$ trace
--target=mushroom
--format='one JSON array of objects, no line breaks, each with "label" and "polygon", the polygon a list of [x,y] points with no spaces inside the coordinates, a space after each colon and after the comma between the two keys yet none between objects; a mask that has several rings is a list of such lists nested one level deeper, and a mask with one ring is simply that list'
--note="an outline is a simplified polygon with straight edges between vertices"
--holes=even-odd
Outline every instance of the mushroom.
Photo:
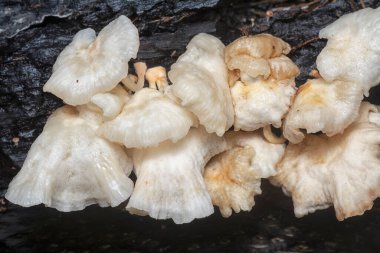
[{"label": "mushroom", "polygon": [[175,142],[186,136],[191,126],[198,124],[193,114],[188,111],[162,93],[154,89],[144,88],[135,93],[129,101],[127,102],[122,111],[116,118],[103,124],[99,130],[102,135],[110,141],[123,144],[129,148],[138,148],[143,147],[156,146],[161,142],[168,140]]},{"label": "mushroom", "polygon": [[291,48],[288,44],[279,38],[278,38],[269,34],[261,34],[253,36],[243,36],[234,41],[225,48],[225,61],[229,70],[239,69],[240,71],[245,73],[254,78],[262,75],[265,79],[269,77],[271,73],[271,68],[268,61],[269,59],[278,57],[284,54],[288,54]]},{"label": "mushroom", "polygon": [[161,66],[156,66],[158,67],[149,68],[146,73],[146,78],[149,84],[149,87],[153,89],[157,89],[162,92],[164,91],[167,86],[168,88],[168,83],[167,79],[166,70],[165,68]]},{"label": "mushroom", "polygon": [[295,215],[300,217],[320,209],[324,209],[331,205],[334,206],[338,221],[349,217],[362,214],[367,210],[371,209],[374,199],[380,196],[380,124],[379,120],[380,114],[374,105],[363,102],[360,109],[359,117],[342,134],[331,137],[324,135],[307,135],[303,142],[298,144],[290,144],[286,149],[284,157],[277,166],[278,174],[271,179],[272,183],[281,187],[292,196]]},{"label": "mushroom", "polygon": [[50,92],[59,97],[66,103],[72,105],[79,105],[88,103],[95,94],[110,91],[128,74],[128,61],[132,58],[136,57],[139,44],[138,30],[126,16],[121,16],[102,29],[97,37],[94,30],[89,28],[80,31],[74,36],[73,40],[61,53],[58,57],[53,67],[53,73],[42,89],[46,92]]},{"label": "mushroom", "polygon": [[96,132],[100,122],[95,113],[88,111],[82,106],[79,111],[70,106],[65,106],[56,110],[49,118],[43,131],[33,144],[20,171],[10,184],[5,197],[10,201],[16,204],[27,207],[43,203],[47,206],[64,212],[82,210],[87,206],[96,203],[103,207],[108,206],[117,206],[129,197],[133,189],[133,182],[128,178],[133,166],[131,159],[127,156],[122,147],[112,143],[98,136]]},{"label": "mushroom", "polygon": [[206,217],[213,213],[213,207],[202,176],[204,167],[211,157],[227,149],[227,144],[223,138],[206,132],[204,128],[200,126],[199,128],[192,128],[186,136],[176,143],[169,141],[165,141],[158,146],[144,149],[133,149],[133,156],[134,168],[137,179],[133,193],[127,205],[127,210],[134,214],[147,214],[151,217],[157,219],[171,219],[178,224],[191,222],[193,219]]},{"label": "mushroom", "polygon": [[176,63],[172,65],[168,74],[169,78],[173,84],[171,88],[173,95],[178,97],[181,101],[181,105],[188,109],[198,117],[200,124],[204,126],[207,132],[211,133],[215,133],[220,136],[233,125],[234,114],[230,91],[228,85],[227,67],[224,62],[224,45],[220,40],[213,36],[204,33],[200,33],[193,38],[187,46],[186,52],[180,56]]},{"label": "mushroom", "polygon": [[124,105],[129,101],[130,97],[130,96],[126,90],[119,85],[117,85],[114,89],[109,92],[105,93],[99,93],[95,95],[91,98],[91,102],[102,110],[103,116],[107,119],[112,119],[116,117],[121,111]]},{"label": "mushroom", "polygon": [[135,72],[136,70],[137,78],[135,75],[129,74],[124,78],[121,80],[122,84],[129,90],[135,92],[143,88],[144,86],[145,75],[147,70],[147,66],[146,63],[142,62],[138,62],[134,64]]},{"label": "mushroom", "polygon": [[367,8],[348,14],[344,15],[337,20],[320,31],[319,37],[328,39],[327,45],[317,57],[317,67],[322,77],[329,82],[336,80],[340,80],[355,83],[361,86],[365,95],[367,96],[370,88],[380,83],[380,8],[374,9]]},{"label": "mushroom", "polygon": [[275,164],[282,158],[285,148],[285,144],[272,144],[266,141],[260,133],[256,132],[228,132],[225,137],[231,149],[220,154],[212,158],[205,168],[204,176],[207,188],[212,200],[213,204],[219,207],[222,216],[227,217],[231,216],[233,209],[237,214],[241,210],[246,211],[250,211],[254,205],[254,196],[261,194],[260,183],[261,185],[261,178],[265,178],[276,175]]},{"label": "mushroom", "polygon": [[305,136],[301,129],[305,129],[307,133],[316,133],[320,131],[324,133],[328,136],[332,136],[340,133],[354,121],[357,116],[363,96],[361,87],[357,85],[343,81],[335,81],[331,83],[327,82],[322,79],[313,79],[308,81],[298,89],[297,94],[290,110],[284,122],[283,133],[286,139],[293,143],[298,143],[302,141]]},{"label": "mushroom", "polygon": [[234,129],[236,130],[253,131],[265,126],[272,125],[278,128],[282,125],[282,119],[288,111],[291,104],[291,100],[296,91],[295,82],[295,78],[299,73],[298,67],[287,57],[283,54],[289,53],[290,49],[289,45],[280,39],[268,34],[261,34],[259,35],[242,37],[236,40],[226,47],[225,60],[230,71],[229,76],[231,92],[235,112]]}]

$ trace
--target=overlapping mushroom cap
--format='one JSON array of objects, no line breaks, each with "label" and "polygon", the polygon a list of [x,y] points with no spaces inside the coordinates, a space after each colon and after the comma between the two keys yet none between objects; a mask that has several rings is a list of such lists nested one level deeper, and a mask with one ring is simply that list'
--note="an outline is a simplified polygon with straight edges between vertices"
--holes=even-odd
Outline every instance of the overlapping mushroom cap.
[{"label": "overlapping mushroom cap", "polygon": [[115,142],[124,144],[127,148],[156,146],[161,142],[168,140],[175,142],[184,137],[188,132],[190,127],[197,124],[194,115],[160,92],[154,89],[145,88],[136,92],[124,107],[122,112],[114,119],[105,123],[101,126],[100,131],[108,140]]},{"label": "overlapping mushroom cap", "polygon": [[133,189],[133,183],[128,177],[132,169],[132,162],[125,153],[123,148],[96,135],[99,119],[91,112],[78,112],[74,107],[65,106],[56,110],[49,118],[41,134],[32,146],[21,170],[10,184],[5,197],[12,202],[24,206],[29,206],[41,204],[63,211],[70,211],[83,210],[86,206],[97,203],[101,206],[117,206],[129,197]]},{"label": "overlapping mushroom cap", "polygon": [[186,52],[180,56],[176,63],[172,65],[168,74],[170,79],[173,84],[171,87],[172,93],[180,99],[183,106],[192,112],[198,117],[200,124],[204,126],[207,132],[211,133],[215,133],[220,136],[233,125],[234,117],[234,112],[227,78],[227,68],[224,62],[224,45],[220,40],[213,36],[202,33],[195,36],[188,44]]},{"label": "overlapping mushroom cap", "polygon": [[62,51],[53,67],[53,72],[50,78],[44,86],[44,91],[50,92],[59,97],[66,103],[72,105],[78,105],[88,103],[94,94],[105,92],[114,88],[128,73],[128,61],[132,58],[136,57],[139,44],[139,39],[138,30],[126,16],[121,16],[102,29],[97,37],[94,30],[89,28],[79,31],[74,37],[72,42]]},{"label": "overlapping mushroom cap", "polygon": [[261,34],[259,35],[242,37],[236,40],[226,47],[225,59],[230,72],[230,79],[231,93],[235,112],[234,129],[239,130],[252,131],[268,125],[281,126],[283,117],[289,109],[292,97],[296,91],[294,79],[299,73],[298,67],[287,57],[282,54],[287,54],[290,50],[290,46],[282,40],[269,34]]},{"label": "overlapping mushroom cap", "polygon": [[260,133],[256,132],[228,132],[225,137],[231,149],[213,157],[206,167],[204,176],[207,188],[211,196],[213,204],[219,207],[221,213],[224,217],[228,217],[232,214],[232,210],[238,213],[241,210],[246,211],[250,211],[255,204],[254,199],[255,195],[261,194],[260,183],[261,185],[261,178],[266,178],[276,174],[275,165],[282,158],[285,148],[285,144],[272,144],[266,141]]},{"label": "overlapping mushroom cap", "polygon": [[363,95],[361,87],[355,84],[342,81],[335,81],[331,83],[327,82],[322,79],[313,79],[307,81],[307,83],[301,86],[298,91],[291,108],[285,120],[283,134],[291,143],[300,143],[306,135],[301,131],[304,130],[308,133],[316,133],[320,131],[330,136],[340,133],[350,124],[354,121],[357,116]]},{"label": "overlapping mushroom cap", "polygon": [[302,143],[289,145],[286,149],[284,158],[277,167],[278,173],[271,181],[280,186],[293,197],[295,216],[300,217],[320,209],[324,209],[331,205],[334,206],[338,220],[342,220],[349,217],[362,214],[373,206],[373,200],[380,196],[380,115],[375,106],[365,102],[360,107],[360,117],[345,130],[343,134],[334,136],[329,138],[325,135],[308,135]]},{"label": "overlapping mushroom cap", "polygon": [[207,133],[203,127],[190,129],[186,137],[175,143],[168,141],[162,143],[157,147],[142,149],[133,149],[133,157],[134,167],[137,179],[134,191],[128,203],[127,208],[131,213],[142,214],[147,214],[153,218],[158,219],[173,219],[178,224],[191,222],[193,219],[206,217],[212,214],[214,210],[202,176],[204,167],[211,157],[227,149],[227,145],[224,139],[213,134]]},{"label": "overlapping mushroom cap", "polygon": [[317,67],[322,77],[328,81],[341,80],[355,83],[362,86],[363,91],[368,97],[368,92],[370,88],[380,83],[380,8],[375,9],[367,8],[343,16],[319,32],[319,37],[328,39],[326,47],[322,50],[317,59]]}]

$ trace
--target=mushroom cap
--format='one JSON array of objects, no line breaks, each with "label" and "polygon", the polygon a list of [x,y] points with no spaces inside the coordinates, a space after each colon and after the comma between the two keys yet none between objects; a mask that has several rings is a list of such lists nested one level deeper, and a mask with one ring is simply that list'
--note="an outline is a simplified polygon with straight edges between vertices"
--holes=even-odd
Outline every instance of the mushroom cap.
[{"label": "mushroom cap", "polygon": [[88,103],[95,94],[105,92],[114,88],[128,73],[128,61],[132,58],[136,57],[139,44],[139,39],[138,30],[126,16],[121,16],[102,29],[97,37],[94,30],[88,28],[80,31],[74,36],[73,40],[61,53],[58,57],[53,67],[53,73],[43,88],[45,92],[50,92],[59,97],[66,103],[72,105],[78,105]]},{"label": "mushroom cap", "polygon": [[[97,136],[96,131],[98,124],[96,118],[88,114],[81,114],[74,108],[67,105],[56,110],[49,118],[43,131],[33,144],[20,171],[10,184],[5,197],[13,203],[26,207],[43,203],[47,206],[64,212],[82,210],[87,206],[96,203],[103,207],[108,206],[117,206],[129,197],[133,189],[133,182],[128,178],[133,166],[132,162],[121,147]],[[86,119],[79,116],[84,115]]]},{"label": "mushroom cap", "polygon": [[112,119],[116,117],[121,111],[124,105],[129,101],[130,97],[130,96],[126,90],[119,85],[116,86],[116,87],[109,92],[105,93],[99,93],[95,95],[91,98],[91,103],[95,105],[101,109],[103,116],[107,119]]},{"label": "mushroom cap", "polygon": [[246,211],[250,211],[254,205],[254,196],[261,194],[260,183],[261,185],[261,178],[266,178],[276,174],[275,165],[282,157],[286,146],[282,144],[272,144],[266,141],[260,133],[256,132],[228,132],[225,137],[231,149],[228,150],[212,158],[206,166],[204,176],[207,188],[212,199],[213,204],[219,207],[223,217],[228,217],[232,214],[232,210],[237,213],[241,210]]},{"label": "mushroom cap", "polygon": [[129,101],[127,102],[122,111],[116,118],[103,124],[99,130],[104,137],[113,142],[124,144],[127,148],[138,148],[143,147],[156,146],[161,142],[168,140],[175,142],[186,136],[191,126],[196,125],[197,123],[194,115],[160,92],[154,89],[144,88],[135,93]]},{"label": "mushroom cap", "polygon": [[303,140],[304,134],[300,129],[305,129],[307,133],[316,133],[320,131],[330,136],[337,134],[342,133],[345,128],[354,121],[357,116],[363,96],[362,90],[360,86],[355,84],[343,81],[335,81],[331,83],[327,82],[322,79],[313,79],[308,81],[298,89],[297,93],[291,108],[285,119],[283,133],[285,138],[294,143],[298,143]]},{"label": "mushroom cap", "polygon": [[252,148],[247,146],[248,147],[235,147],[212,158],[206,167],[204,176],[207,188],[208,191],[212,199],[212,203],[217,206],[218,206],[223,217],[228,217],[232,215],[232,208],[237,214],[241,210],[246,211],[250,211],[255,204],[254,199],[255,195],[261,194],[260,184],[261,182],[258,171],[254,170],[251,165],[254,156],[254,152]]},{"label": "mushroom cap", "polygon": [[231,96],[228,84],[228,79],[227,68],[224,62],[224,45],[220,40],[210,35],[201,33],[195,36],[188,44],[186,52],[180,56],[176,63],[172,65],[168,74],[169,78],[173,84],[171,87],[172,93],[181,100],[181,104],[197,116],[201,125],[205,127],[207,132],[212,133],[214,132],[220,136],[233,125],[234,113]]},{"label": "mushroom cap", "polygon": [[247,74],[254,78],[262,75],[264,78],[268,78],[271,72],[271,67],[268,60],[272,58],[276,58],[281,56],[290,52],[290,45],[285,42],[281,39],[269,34],[259,34],[252,36],[244,36],[237,39],[230,44],[225,49],[225,61],[229,70],[233,70],[238,69],[242,72]]},{"label": "mushroom cap", "polygon": [[193,219],[206,217],[212,214],[214,210],[202,176],[204,167],[211,157],[227,149],[227,145],[224,139],[213,134],[207,133],[203,127],[190,129],[186,137],[175,143],[168,141],[161,143],[158,147],[154,147],[143,149],[133,149],[133,155],[134,167],[137,179],[134,191],[128,203],[127,208],[130,212],[140,214],[147,214],[151,217],[157,219],[173,219],[178,224],[191,222]]},{"label": "mushroom cap", "polygon": [[318,56],[316,61],[318,70],[323,78],[328,81],[341,80],[356,83],[362,85],[363,90],[367,97],[370,88],[380,83],[380,8],[374,9],[367,8],[348,14],[344,15],[337,20],[320,31],[319,37],[328,39],[327,45]]},{"label": "mushroom cap", "polygon": [[334,206],[338,220],[361,214],[372,207],[374,199],[380,196],[380,126],[379,121],[371,122],[370,119],[379,117],[376,107],[365,102],[361,104],[360,115],[343,133],[329,138],[325,135],[307,135],[303,142],[298,144],[291,144],[287,146],[284,157],[277,167],[278,174],[271,179],[272,183],[280,186],[293,197],[295,216],[300,217],[320,209],[324,209],[331,205]]},{"label": "mushroom cap", "polygon": [[272,79],[263,80],[262,78],[257,78],[255,79],[247,77],[244,82],[238,81],[231,88],[231,93],[234,105],[235,115],[234,129],[237,130],[252,131],[268,125],[272,125],[279,128],[282,124],[282,119],[289,109],[292,101],[292,98],[296,92],[294,80],[283,80],[279,81]]}]

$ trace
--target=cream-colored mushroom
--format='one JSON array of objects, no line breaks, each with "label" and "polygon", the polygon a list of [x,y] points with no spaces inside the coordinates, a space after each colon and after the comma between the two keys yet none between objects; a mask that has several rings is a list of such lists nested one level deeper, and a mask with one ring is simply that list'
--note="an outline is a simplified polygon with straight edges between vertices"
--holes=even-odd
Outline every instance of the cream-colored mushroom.
[{"label": "cream-colored mushroom", "polygon": [[271,67],[268,61],[271,58],[279,57],[284,54],[288,54],[291,48],[288,44],[279,38],[276,37],[269,34],[260,34],[258,35],[241,37],[234,41],[225,48],[225,62],[230,70],[238,69],[243,72],[254,78],[261,76],[268,78],[271,73]]},{"label": "cream-colored mushroom", "polygon": [[283,133],[288,140],[293,143],[298,143],[302,141],[305,136],[303,129],[308,133],[316,133],[320,131],[330,136],[340,133],[354,121],[358,114],[359,109],[363,94],[360,86],[350,83],[342,81],[335,81],[331,83],[327,82],[322,79],[307,80],[309,81],[299,88],[291,108],[285,119]]},{"label": "cream-colored mushroom", "polygon": [[121,111],[124,105],[129,101],[130,97],[130,96],[126,90],[119,85],[116,86],[116,87],[109,92],[105,93],[99,93],[95,95],[91,98],[91,102],[102,110],[103,116],[107,119],[112,119],[116,117]]},{"label": "cream-colored mushroom", "polygon": [[158,67],[149,68],[146,73],[146,78],[149,84],[149,87],[153,89],[157,89],[162,92],[164,91],[167,86],[168,88],[168,82],[165,68],[161,66],[156,66]]},{"label": "cream-colored mushroom", "polygon": [[360,107],[360,116],[340,135],[336,135],[330,138],[325,135],[307,135],[304,141],[298,144],[290,144],[286,149],[284,157],[277,167],[278,174],[271,179],[273,183],[281,187],[292,196],[295,215],[299,218],[320,209],[324,209],[332,205],[335,209],[338,220],[342,220],[349,217],[362,214],[367,210],[371,209],[374,199],[380,196],[380,122],[375,120],[380,115],[375,106],[365,102]]},{"label": "cream-colored mushroom", "polygon": [[211,157],[227,149],[227,145],[224,139],[213,134],[208,134],[202,126],[198,128],[192,128],[186,136],[175,144],[170,141],[163,142],[157,147],[142,149],[133,149],[133,155],[134,169],[137,176],[135,188],[126,209],[135,214],[147,214],[151,217],[157,219],[173,219],[178,224],[191,222],[193,219],[206,217],[212,214],[214,210],[202,176],[204,167]]},{"label": "cream-colored mushroom", "polygon": [[124,78],[121,81],[124,86],[129,90],[135,92],[143,88],[144,87],[144,83],[145,77],[147,71],[147,67],[146,63],[142,62],[138,62],[134,64],[135,71],[137,75],[137,78],[135,75],[129,74]]},{"label": "cream-colored mushroom", "polygon": [[117,206],[128,198],[133,191],[133,182],[128,178],[133,166],[132,162],[121,147],[100,137],[95,133],[100,121],[94,112],[89,111],[85,112],[83,106],[80,113],[72,106],[65,106],[56,110],[48,119],[43,131],[33,144],[20,171],[10,184],[5,197],[13,203],[26,207],[41,204],[66,212],[80,210],[91,204],[98,204],[103,207],[108,206]]},{"label": "cream-colored mushroom", "polygon": [[288,111],[293,97],[296,91],[295,82],[295,78],[299,73],[298,67],[287,57],[283,54],[289,53],[291,47],[286,43],[278,38],[268,34],[261,34],[259,35],[242,37],[236,40],[226,47],[225,59],[230,72],[229,76],[231,91],[235,114],[234,129],[239,130],[252,131],[270,125],[272,125],[278,128],[282,125],[282,119]]},{"label": "cream-colored mushroom", "polygon": [[224,61],[224,45],[220,40],[213,36],[201,33],[194,37],[187,46],[186,52],[180,56],[176,63],[172,65],[168,74],[169,78],[173,84],[171,87],[172,93],[180,99],[183,106],[192,112],[198,117],[200,124],[204,126],[209,133],[215,133],[220,136],[233,125],[234,118],[234,114],[230,91],[228,85],[227,67]]},{"label": "cream-colored mushroom", "polygon": [[138,30],[126,16],[121,16],[102,29],[97,37],[94,30],[89,28],[80,31],[74,36],[73,40],[61,53],[58,57],[54,65],[52,75],[43,88],[45,92],[50,92],[59,97],[66,103],[72,105],[78,105],[88,103],[95,94],[110,91],[128,74],[128,61],[132,58],[136,57],[139,44]]},{"label": "cream-colored mushroom", "polygon": [[198,124],[193,114],[188,111],[162,93],[154,89],[145,88],[136,92],[124,107],[121,113],[114,119],[103,124],[99,130],[104,137],[113,142],[124,144],[127,148],[139,148],[143,147],[156,146],[161,142],[168,140],[175,142],[184,137],[188,132],[191,126]]},{"label": "cream-colored mushroom", "polygon": [[232,210],[238,213],[241,210],[246,211],[250,211],[254,205],[254,196],[261,194],[260,183],[261,185],[261,178],[266,178],[276,174],[275,165],[282,158],[285,148],[285,144],[272,144],[266,141],[260,133],[256,132],[228,132],[225,137],[231,149],[220,154],[212,158],[210,162],[206,165],[204,176],[207,188],[212,199],[213,204],[219,207],[221,213],[224,217],[228,217],[232,214]]},{"label": "cream-colored mushroom", "polygon": [[336,80],[340,80],[354,83],[361,86],[365,95],[367,96],[370,88],[380,83],[380,8],[375,9],[367,8],[348,14],[344,15],[337,20],[320,31],[319,37],[328,39],[327,45],[317,57],[317,67],[322,77],[329,82]]}]

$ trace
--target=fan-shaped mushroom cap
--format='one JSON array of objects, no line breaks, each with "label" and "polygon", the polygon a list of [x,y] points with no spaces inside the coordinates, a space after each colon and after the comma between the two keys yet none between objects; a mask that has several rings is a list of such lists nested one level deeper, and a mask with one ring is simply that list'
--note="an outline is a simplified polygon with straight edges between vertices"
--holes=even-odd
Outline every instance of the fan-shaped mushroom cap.
[{"label": "fan-shaped mushroom cap", "polygon": [[53,67],[53,72],[50,78],[44,86],[44,91],[50,92],[59,97],[67,104],[78,105],[88,103],[95,94],[105,92],[114,88],[128,73],[128,61],[132,58],[136,57],[139,44],[138,30],[126,16],[121,16],[102,29],[97,37],[94,30],[88,28],[80,31],[75,35],[72,42],[62,51]]},{"label": "fan-shaped mushroom cap", "polygon": [[292,98],[296,92],[294,80],[282,80],[280,81],[272,79],[264,80],[260,78],[253,79],[246,75],[243,82],[237,81],[231,88],[231,95],[232,95],[235,112],[234,130],[252,131],[270,124],[278,128],[282,126],[282,119],[289,109],[291,104]]},{"label": "fan-shaped mushroom cap", "polygon": [[282,126],[282,119],[289,109],[292,98],[296,91],[294,79],[299,73],[298,67],[287,57],[283,54],[289,53],[291,47],[286,43],[278,38],[268,34],[261,34],[259,35],[242,37],[236,40],[226,47],[226,52],[225,57],[229,71],[229,81],[235,114],[234,129],[239,130],[252,131],[264,126],[271,125],[278,127]]},{"label": "fan-shaped mushroom cap", "polygon": [[261,194],[260,183],[261,185],[261,178],[265,178],[276,174],[275,165],[282,158],[285,148],[285,144],[272,144],[268,142],[257,132],[227,132],[226,139],[228,143],[232,148],[212,158],[210,162],[206,165],[204,176],[207,188],[212,199],[213,204],[219,207],[222,215],[227,218],[232,214],[232,210],[238,213],[241,210],[246,211],[250,211],[254,205],[254,196]]},{"label": "fan-shaped mushroom cap", "polygon": [[133,158],[137,179],[134,191],[126,208],[132,213],[141,214],[147,214],[153,218],[158,219],[173,219],[178,224],[191,222],[193,219],[206,217],[213,213],[213,208],[210,197],[205,186],[202,175],[204,167],[211,157],[227,149],[227,144],[223,138],[206,132],[203,127],[190,129],[186,137],[175,143],[168,141],[162,143],[157,147],[133,150]]},{"label": "fan-shaped mushroom cap", "polygon": [[232,126],[234,118],[234,112],[228,83],[227,68],[224,62],[224,45],[220,40],[213,36],[201,33],[194,37],[187,46],[186,52],[180,56],[176,63],[172,65],[168,74],[169,78],[173,84],[171,87],[172,93],[181,100],[181,104],[197,116],[201,125],[205,126],[207,132],[211,133],[215,132],[217,135],[221,136]]},{"label": "fan-shaped mushroom cap", "polygon": [[271,73],[271,67],[268,61],[271,58],[275,58],[280,56],[283,54],[289,54],[291,47],[281,39],[269,34],[260,34],[258,35],[241,37],[234,41],[225,48],[225,62],[230,70],[238,69],[242,72],[247,74],[254,78],[260,76],[267,78]]},{"label": "fan-shaped mushroom cap", "polygon": [[175,142],[184,137],[188,132],[190,127],[197,124],[194,115],[160,92],[154,89],[145,88],[136,92],[124,107],[122,112],[114,119],[103,124],[99,131],[110,141],[124,144],[127,148],[156,146],[161,142],[168,140]]},{"label": "fan-shaped mushroom cap", "polygon": [[371,122],[374,118],[378,118],[380,114],[375,106],[364,102],[361,107],[359,118],[346,129],[343,134],[334,136],[329,138],[325,135],[307,135],[304,141],[296,145],[290,144],[286,149],[284,158],[277,166],[278,174],[271,179],[273,183],[282,187],[292,196],[295,215],[300,217],[320,209],[324,209],[331,205],[334,206],[338,220],[342,220],[349,217],[362,214],[373,206],[373,200],[380,196],[380,121]]},{"label": "fan-shaped mushroom cap", "polygon": [[375,9],[367,8],[348,14],[344,15],[336,21],[320,31],[319,37],[328,39],[327,45],[317,57],[317,67],[322,77],[328,81],[339,80],[357,83],[361,85],[367,97],[370,88],[380,83],[380,8]]},{"label": "fan-shaped mushroom cap", "polygon": [[297,94],[290,110],[285,120],[283,134],[291,143],[298,143],[303,140],[304,134],[300,129],[305,129],[307,133],[316,133],[320,131],[330,136],[340,133],[350,124],[354,121],[357,116],[363,95],[361,87],[355,84],[342,81],[336,81],[329,83],[321,79],[308,80],[308,81],[298,89]]},{"label": "fan-shaped mushroom cap", "polygon": [[75,108],[69,106],[65,106],[56,110],[49,118],[42,133],[36,140],[32,146],[21,170],[10,184],[5,197],[12,202],[26,207],[43,203],[47,206],[55,208],[61,211],[69,211],[82,210],[87,206],[96,203],[103,207],[108,206],[117,206],[129,197],[133,189],[133,183],[128,177],[132,169],[132,162],[121,147],[106,140],[96,135],[96,130],[98,126],[98,119],[90,113],[83,119]]}]

